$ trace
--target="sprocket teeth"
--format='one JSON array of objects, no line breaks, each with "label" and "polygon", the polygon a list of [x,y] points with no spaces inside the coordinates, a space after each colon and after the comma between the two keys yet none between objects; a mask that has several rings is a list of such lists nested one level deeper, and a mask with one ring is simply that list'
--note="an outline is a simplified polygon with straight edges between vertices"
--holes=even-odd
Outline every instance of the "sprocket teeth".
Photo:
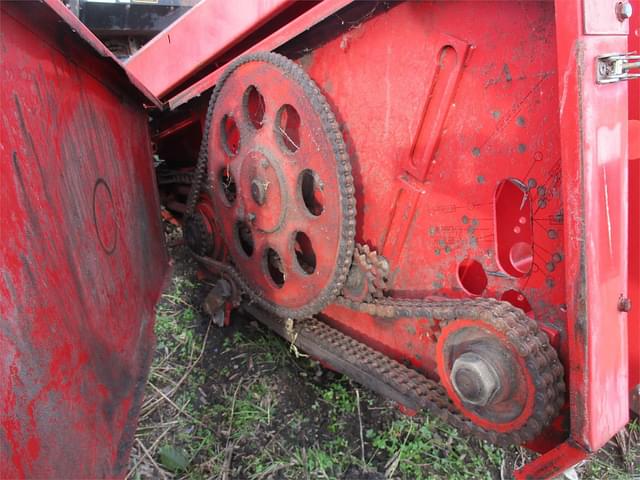
[{"label": "sprocket teeth", "polygon": [[356,243],[354,248],[352,269],[358,269],[361,275],[364,275],[364,292],[355,292],[345,289],[342,293],[351,300],[357,302],[370,301],[380,298],[384,298],[384,294],[387,288],[387,281],[385,268],[388,268],[388,263],[385,258],[367,244],[362,244]]},{"label": "sprocket teeth", "polygon": [[[193,182],[187,200],[187,210],[184,218],[190,218],[194,213],[196,204],[201,192],[207,187],[206,183],[216,184],[218,180],[212,178],[210,161],[212,157],[208,151],[213,125],[217,124],[214,120],[214,112],[218,103],[225,93],[224,86],[229,81],[234,81],[234,73],[248,63],[259,62],[270,65],[278,69],[290,80],[297,83],[307,96],[315,115],[317,115],[327,140],[330,142],[331,164],[337,162],[338,184],[342,222],[339,236],[341,248],[337,250],[335,258],[336,267],[332,276],[322,288],[314,289],[317,295],[310,298],[302,307],[288,307],[281,301],[281,296],[268,294],[264,292],[241,271],[237,281],[242,284],[247,297],[264,309],[280,317],[303,318],[316,314],[334,301],[344,286],[351,264],[354,259],[354,241],[356,222],[356,203],[350,159],[340,128],[331,107],[316,84],[299,64],[275,52],[253,52],[235,59],[225,70],[220,77],[210,97],[205,118],[203,135],[193,176]],[[235,268],[239,268],[238,261]],[[230,258],[227,263],[233,262]]]}]

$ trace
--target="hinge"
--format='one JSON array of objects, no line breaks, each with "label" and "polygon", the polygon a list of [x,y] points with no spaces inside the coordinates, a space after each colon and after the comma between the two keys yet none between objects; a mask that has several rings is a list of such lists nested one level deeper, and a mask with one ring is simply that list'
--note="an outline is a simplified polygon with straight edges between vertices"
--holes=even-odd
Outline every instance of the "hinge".
[{"label": "hinge", "polygon": [[640,69],[640,55],[635,54],[635,52],[625,54],[612,54],[597,57],[597,83],[602,84],[613,83],[626,80],[636,79],[640,78],[640,72],[634,73],[630,71]]}]

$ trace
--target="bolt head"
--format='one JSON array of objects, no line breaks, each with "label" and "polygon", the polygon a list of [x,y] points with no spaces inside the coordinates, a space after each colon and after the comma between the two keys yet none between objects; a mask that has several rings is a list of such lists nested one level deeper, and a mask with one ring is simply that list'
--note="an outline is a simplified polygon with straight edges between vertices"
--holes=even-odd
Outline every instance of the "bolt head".
[{"label": "bolt head", "polygon": [[618,300],[618,306],[617,304],[618,311],[623,312],[629,312],[631,309],[631,300],[627,297],[625,297],[621,295]]},{"label": "bolt head", "polygon": [[474,352],[466,352],[458,357],[455,361],[450,374],[450,378],[455,391],[464,402],[480,406],[488,405],[502,387],[499,376],[492,364]]},{"label": "bolt head", "polygon": [[633,12],[633,8],[631,4],[627,1],[623,1],[616,4],[616,15],[619,21],[621,22],[630,18]]},{"label": "bolt head", "polygon": [[599,63],[598,68],[599,74],[603,76],[607,75],[607,65],[604,63]]},{"label": "bolt head", "polygon": [[251,194],[253,199],[258,205],[262,206],[266,201],[266,186],[265,182],[259,179],[254,179],[251,183]]}]

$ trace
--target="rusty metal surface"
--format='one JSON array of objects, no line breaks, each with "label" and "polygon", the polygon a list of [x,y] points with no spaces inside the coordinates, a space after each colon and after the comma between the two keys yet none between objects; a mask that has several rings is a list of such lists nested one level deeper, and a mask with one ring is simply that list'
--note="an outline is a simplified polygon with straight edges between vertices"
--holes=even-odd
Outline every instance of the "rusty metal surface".
[{"label": "rusty metal surface", "polygon": [[0,210],[0,385],[0,478],[78,478],[116,477],[124,475],[154,344],[153,328],[154,310],[168,268],[162,237],[146,116],[142,109],[143,98],[103,48],[98,49],[86,31],[69,19],[61,3],[33,4],[2,2],[2,27],[0,31],[2,126]]},{"label": "rusty metal surface", "polygon": [[199,158],[198,172],[206,165],[208,174],[206,181],[213,191],[212,200],[221,223],[222,231],[230,255],[253,295],[253,300],[265,308],[282,316],[299,318],[317,313],[338,294],[346,278],[354,247],[355,213],[351,170],[343,139],[331,110],[317,87],[297,64],[276,53],[257,53],[241,58],[228,68],[213,94],[207,117],[202,151],[208,154]]},{"label": "rusty metal surface", "polygon": [[377,298],[382,298],[385,294],[388,286],[389,264],[387,260],[376,251],[371,249],[368,245],[356,244],[355,246],[352,263],[350,267],[349,273],[341,294],[350,300],[358,302],[370,301]]}]

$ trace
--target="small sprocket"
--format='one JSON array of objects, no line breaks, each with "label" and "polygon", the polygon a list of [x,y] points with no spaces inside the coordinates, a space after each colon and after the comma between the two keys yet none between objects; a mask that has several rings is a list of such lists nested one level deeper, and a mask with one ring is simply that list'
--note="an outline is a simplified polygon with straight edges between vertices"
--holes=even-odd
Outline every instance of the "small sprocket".
[{"label": "small sprocket", "polygon": [[354,251],[352,264],[342,292],[343,296],[357,302],[367,302],[384,297],[388,284],[389,268],[389,264],[385,257],[378,254],[376,250],[372,250],[367,244],[356,244]]}]

